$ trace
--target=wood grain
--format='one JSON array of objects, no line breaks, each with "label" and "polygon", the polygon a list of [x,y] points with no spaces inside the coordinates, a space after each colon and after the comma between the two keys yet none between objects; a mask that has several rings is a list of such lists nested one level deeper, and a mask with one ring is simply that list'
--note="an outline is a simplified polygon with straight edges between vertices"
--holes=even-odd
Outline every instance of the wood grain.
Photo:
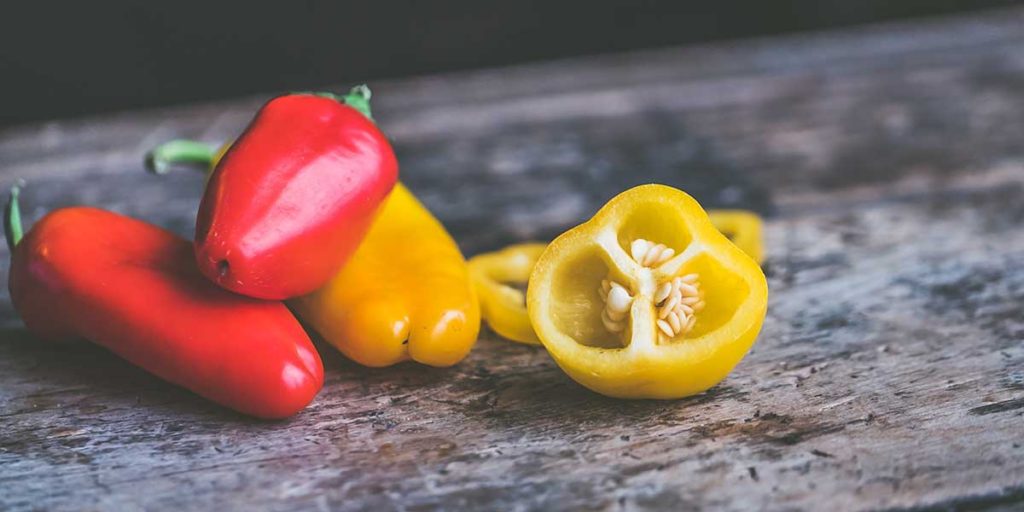
[{"label": "wood grain", "polygon": [[[288,421],[269,423],[240,417],[153,378],[93,346],[48,346],[28,337],[4,295],[0,313],[0,510],[314,509],[821,509],[1017,509],[1024,504],[1024,100],[1024,8],[957,18],[689,48],[678,48],[374,84],[377,119],[394,140],[405,181],[450,228],[468,255],[520,240],[547,238],[584,219],[609,197],[634,184],[655,181],[683,187],[708,206],[745,206],[765,213],[771,306],[759,343],[728,379],[703,395],[675,402],[619,401],[589,393],[564,376],[541,349],[508,343],[485,329],[473,355],[455,368],[440,370],[408,365],[377,371],[353,365],[324,344],[326,387],[308,410]],[[243,126],[263,98],[27,126],[0,133],[0,167],[5,184],[25,178],[23,201],[29,221],[63,204],[92,204],[135,215],[189,236],[202,178],[185,172],[160,179],[141,172],[144,150],[173,136],[227,141]]]}]

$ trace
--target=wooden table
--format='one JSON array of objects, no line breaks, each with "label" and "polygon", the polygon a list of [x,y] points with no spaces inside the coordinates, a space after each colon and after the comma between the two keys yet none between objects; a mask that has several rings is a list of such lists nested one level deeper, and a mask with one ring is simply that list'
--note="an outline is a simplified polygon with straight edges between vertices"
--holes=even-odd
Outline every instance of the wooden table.
[{"label": "wooden table", "polygon": [[[703,395],[675,402],[612,400],[588,392],[563,375],[542,350],[510,343],[485,330],[471,358],[449,370],[410,365],[374,371],[352,364],[322,344],[327,383],[313,405],[291,420],[271,423],[244,418],[155,379],[95,347],[50,347],[28,337],[4,296],[0,316],[0,509],[487,509],[822,509],[1011,508],[1024,505],[1024,8],[958,18],[555,62],[374,84],[379,123],[393,137],[406,183],[443,219],[469,255],[517,240],[545,239],[583,220],[612,195],[634,184],[657,181],[687,188],[708,206],[744,206],[766,213],[770,307],[759,343],[728,379]],[[189,235],[203,179],[186,172],[161,179],[142,172],[144,150],[174,136],[221,141],[236,135],[263,98],[27,126],[2,132],[0,159],[4,184],[27,179],[23,202],[30,222],[54,207],[82,202],[132,214]]]}]

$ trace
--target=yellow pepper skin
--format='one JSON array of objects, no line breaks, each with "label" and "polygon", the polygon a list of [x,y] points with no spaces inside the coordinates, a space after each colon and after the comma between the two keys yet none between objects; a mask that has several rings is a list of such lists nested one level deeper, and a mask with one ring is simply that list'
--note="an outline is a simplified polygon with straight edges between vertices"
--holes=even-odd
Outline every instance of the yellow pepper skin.
[{"label": "yellow pepper skin", "polygon": [[536,345],[541,344],[531,324],[527,313],[525,293],[509,284],[514,283],[526,283],[536,262],[547,246],[542,243],[523,243],[509,246],[499,251],[477,255],[469,260],[469,268],[480,302],[482,316],[496,333],[505,338],[525,344]]},{"label": "yellow pepper skin", "polygon": [[[684,192],[662,185],[645,185],[628,190],[611,200],[591,219],[556,238],[541,255],[530,277],[527,294],[528,312],[534,328],[549,354],[570,377],[589,389],[608,396],[626,398],[676,399],[705,391],[723,379],[751,348],[766,316],[767,284],[759,265],[716,230],[699,204]],[[676,320],[670,327],[665,319]]]},{"label": "yellow pepper skin", "polygon": [[763,234],[763,221],[758,215],[752,212],[743,210],[723,210],[708,210],[708,215],[713,225],[730,239],[736,245],[759,264],[763,263],[764,257]]},{"label": "yellow pepper skin", "polygon": [[440,223],[402,184],[398,183],[385,203],[377,219],[353,256],[341,271],[319,290],[289,302],[296,313],[350,359],[367,366],[383,367],[409,360],[436,367],[452,366],[465,358],[477,340],[480,324],[480,309],[465,260],[454,241]]}]

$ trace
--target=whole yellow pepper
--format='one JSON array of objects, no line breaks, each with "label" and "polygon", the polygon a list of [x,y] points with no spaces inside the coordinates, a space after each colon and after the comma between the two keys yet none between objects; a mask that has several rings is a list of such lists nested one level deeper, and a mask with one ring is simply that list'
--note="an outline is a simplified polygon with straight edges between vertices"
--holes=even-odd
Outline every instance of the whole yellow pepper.
[{"label": "whole yellow pepper", "polygon": [[[480,309],[466,262],[456,244],[440,222],[421,204],[403,184],[397,183],[360,246],[341,271],[319,290],[288,302],[297,315],[349,358],[363,365],[376,367],[389,366],[409,359],[432,366],[450,366],[464,359],[476,341],[480,325]],[[165,172],[175,163],[203,164],[212,169],[230,145],[216,149],[203,143],[179,140],[165,143],[147,155],[147,164],[154,172]]]},{"label": "whole yellow pepper", "polygon": [[356,252],[343,269],[322,288],[313,293],[290,302],[298,315],[312,326],[329,342],[355,361],[368,366],[386,366],[410,359],[430,366],[450,366],[460,361],[467,355],[477,339],[480,323],[480,310],[465,261],[454,241],[439,222],[400,182],[395,187],[374,224]]}]

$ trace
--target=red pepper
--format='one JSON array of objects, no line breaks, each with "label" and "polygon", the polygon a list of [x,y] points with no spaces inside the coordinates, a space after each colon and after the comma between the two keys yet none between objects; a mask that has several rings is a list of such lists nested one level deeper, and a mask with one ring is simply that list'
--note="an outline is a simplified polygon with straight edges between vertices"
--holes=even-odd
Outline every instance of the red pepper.
[{"label": "red pepper", "polygon": [[253,297],[282,300],[312,292],[336,274],[359,245],[379,207],[397,181],[398,163],[386,138],[369,117],[369,91],[363,85],[342,99],[322,94],[290,94],[270,100],[223,157],[211,176],[198,213],[195,243],[196,256],[201,272],[224,288]]},{"label": "red pepper", "polygon": [[169,232],[144,222],[96,208],[74,207],[51,211],[22,239],[16,188],[7,209],[6,231],[11,252],[9,288],[13,304],[28,328],[36,337],[56,341],[84,338],[102,346],[147,371],[220,404],[256,417],[283,418],[298,412],[310,402],[323,385],[322,362],[305,331],[282,303],[263,301],[232,294],[207,281],[196,269],[191,244]]}]

